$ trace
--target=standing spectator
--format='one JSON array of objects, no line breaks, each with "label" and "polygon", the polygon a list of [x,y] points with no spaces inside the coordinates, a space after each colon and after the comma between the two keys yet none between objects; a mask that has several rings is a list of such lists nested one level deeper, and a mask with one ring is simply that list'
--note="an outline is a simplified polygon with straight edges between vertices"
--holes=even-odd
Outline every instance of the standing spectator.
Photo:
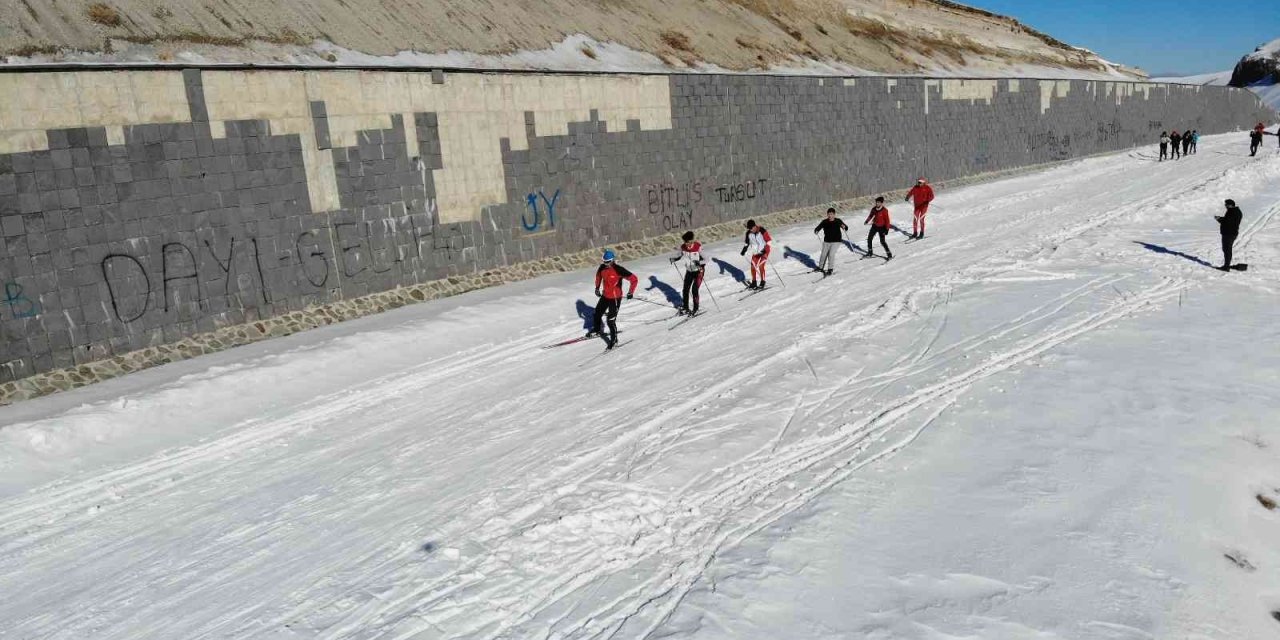
[{"label": "standing spectator", "polygon": [[1180,152],[1182,137],[1175,129],[1170,135],[1171,159],[1178,159],[1180,156]]},{"label": "standing spectator", "polygon": [[1232,255],[1233,245],[1238,235],[1240,225],[1242,221],[1242,213],[1232,199],[1225,200],[1226,212],[1223,216],[1214,216],[1220,225],[1224,263],[1220,270],[1229,271],[1232,265]]},{"label": "standing spectator", "polygon": [[1170,142],[1170,138],[1166,132],[1162,131],[1159,140],[1159,161],[1162,161],[1168,157],[1168,146]]}]

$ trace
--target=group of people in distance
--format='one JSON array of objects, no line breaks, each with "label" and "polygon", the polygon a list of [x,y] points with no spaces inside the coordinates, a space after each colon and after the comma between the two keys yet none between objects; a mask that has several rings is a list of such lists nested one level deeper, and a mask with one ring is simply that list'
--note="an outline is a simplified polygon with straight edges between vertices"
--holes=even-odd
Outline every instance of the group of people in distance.
[{"label": "group of people in distance", "polygon": [[[595,275],[595,294],[599,299],[594,311],[592,328],[585,337],[600,336],[606,343],[606,349],[613,349],[617,343],[616,319],[623,298],[632,299],[638,284],[638,277],[618,264],[613,249],[606,249]],[[700,312],[700,296],[707,260],[693,231],[685,231],[676,255],[668,259],[683,276],[682,303],[676,315],[694,316]],[[766,228],[748,219],[740,255],[749,257],[750,281],[744,284],[749,290],[762,290],[767,287],[767,267],[773,239]],[[838,247],[844,243],[843,232],[848,231],[848,226],[836,216],[836,209],[832,206],[814,229],[815,234],[822,234],[823,245],[820,259],[813,270],[828,276],[834,273]],[[886,238],[892,226],[889,209],[884,205],[885,197],[879,196],[863,222],[869,226],[865,257],[874,257],[872,242],[878,236],[887,261],[893,257]],[[924,239],[926,213],[934,197],[933,189],[924,178],[919,178],[914,186],[907,191],[904,201],[914,200],[912,239]],[[629,286],[624,295],[624,282]]]},{"label": "group of people in distance", "polygon": [[1175,130],[1171,133],[1162,131],[1159,141],[1160,161],[1167,159],[1178,159],[1179,157],[1196,153],[1199,139],[1198,130],[1191,130],[1181,134]]},{"label": "group of people in distance", "polygon": [[1264,135],[1273,135],[1280,138],[1280,127],[1278,127],[1276,133],[1266,132],[1264,123],[1258,122],[1250,133],[1250,156],[1255,156],[1262,144]]}]

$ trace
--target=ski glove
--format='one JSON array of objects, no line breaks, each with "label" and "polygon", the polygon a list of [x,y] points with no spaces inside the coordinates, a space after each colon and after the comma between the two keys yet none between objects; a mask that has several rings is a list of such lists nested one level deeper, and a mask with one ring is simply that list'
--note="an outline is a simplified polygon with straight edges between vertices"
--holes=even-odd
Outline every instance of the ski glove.
[{"label": "ski glove", "polygon": [[601,297],[602,295],[599,289],[597,289],[595,290],[595,294],[597,297]]},{"label": "ski glove", "polygon": [[633,295],[632,293],[628,293],[625,298],[629,300],[633,299]]},{"label": "ski glove", "polygon": [[748,248],[745,244],[740,253],[740,255],[746,256],[745,255],[746,253]]},{"label": "ski glove", "polygon": [[674,258],[669,258],[669,262],[672,264],[676,263],[680,258],[676,257],[672,257]]}]

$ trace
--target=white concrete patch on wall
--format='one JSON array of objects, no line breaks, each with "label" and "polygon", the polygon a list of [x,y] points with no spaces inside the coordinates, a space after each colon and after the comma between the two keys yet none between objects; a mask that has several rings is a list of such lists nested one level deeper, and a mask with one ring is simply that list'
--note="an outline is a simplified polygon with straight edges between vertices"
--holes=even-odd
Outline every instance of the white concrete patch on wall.
[{"label": "white concrete patch on wall", "polygon": [[403,113],[411,154],[418,152],[413,113],[436,113],[444,168],[433,170],[441,223],[477,220],[483,207],[507,202],[500,139],[508,138],[512,150],[528,150],[524,112],[534,112],[536,136],[567,135],[569,122],[588,122],[594,109],[609,131],[626,131],[627,120],[638,120],[643,130],[671,129],[670,81],[664,76],[612,76],[608,77],[447,74],[443,84],[433,84],[430,73],[330,72],[206,71],[203,75],[210,120],[269,119],[273,132],[301,133],[314,211],[338,209],[336,181],[330,151],[317,149],[309,109],[309,101],[325,101],[330,135],[334,147],[355,146],[359,130],[390,129],[392,113]]},{"label": "white concrete patch on wall", "polygon": [[1067,80],[1039,80],[1041,99],[1041,113],[1045,114],[1051,105],[1053,99],[1065,97],[1070,93],[1071,85],[1071,81]]},{"label": "white concrete patch on wall", "polygon": [[123,127],[140,124],[190,122],[190,112],[181,71],[147,71],[143,72],[51,72],[0,74],[0,154],[48,150],[47,130],[54,129],[105,126],[117,144],[124,144]]},{"label": "white concrete patch on wall", "polygon": [[947,100],[960,100],[983,101],[990,105],[993,101],[998,88],[998,80],[957,80],[945,79],[939,81],[942,89],[942,99]]},{"label": "white concrete patch on wall", "polygon": [[1115,95],[1115,105],[1120,105],[1125,99],[1141,93],[1145,101],[1150,99],[1150,92],[1154,86],[1158,86],[1165,87],[1167,91],[1168,85],[1162,84],[1158,85],[1150,83],[1108,83],[1108,96],[1114,87]]}]

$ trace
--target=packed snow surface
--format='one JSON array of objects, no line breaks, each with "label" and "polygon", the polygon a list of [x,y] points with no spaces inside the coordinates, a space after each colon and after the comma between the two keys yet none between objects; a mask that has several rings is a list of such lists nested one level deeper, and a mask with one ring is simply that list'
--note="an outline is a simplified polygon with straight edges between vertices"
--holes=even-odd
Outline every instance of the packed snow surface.
[{"label": "packed snow surface", "polygon": [[[541,349],[581,333],[592,290],[590,271],[556,275],[425,304],[151,370],[0,410],[0,637],[29,639],[787,638],[1263,639],[1280,633],[1280,511],[1266,508],[1280,499],[1280,365],[1276,327],[1280,325],[1280,155],[1272,137],[1260,157],[1249,157],[1244,133],[1202,138],[1198,155],[1156,163],[1154,148],[1134,150],[967,188],[940,189],[922,242],[891,234],[892,262],[844,251],[831,278],[806,271],[819,246],[808,225],[776,230],[770,288],[749,296],[736,280],[744,267],[736,242],[713,244],[704,314],[678,326],[670,304],[677,275],[663,257],[621,260],[641,277],[640,297],[621,307],[622,347],[606,355],[598,341]],[[1229,196],[1245,211],[1235,259],[1250,270],[1223,274],[1215,215]],[[852,247],[864,247],[863,211],[847,211]],[[908,206],[890,203],[896,224],[909,228]]]}]

